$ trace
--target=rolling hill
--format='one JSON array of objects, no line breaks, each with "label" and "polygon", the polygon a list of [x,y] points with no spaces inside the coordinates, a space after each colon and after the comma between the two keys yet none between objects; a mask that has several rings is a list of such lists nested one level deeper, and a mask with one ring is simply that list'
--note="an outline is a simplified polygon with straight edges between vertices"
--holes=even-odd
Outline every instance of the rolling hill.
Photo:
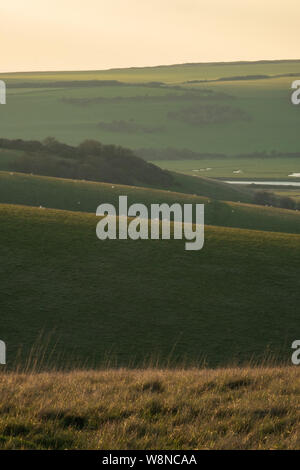
[{"label": "rolling hill", "polygon": [[[299,112],[290,102],[290,84],[300,73],[300,61],[265,61],[259,63],[189,64],[167,67],[90,72],[0,75],[7,83],[7,105],[0,107],[1,143],[6,139],[22,139],[34,147],[27,149],[2,146],[0,150],[0,239],[2,248],[0,294],[2,299],[1,334],[7,342],[9,366],[27,357],[40,334],[50,336],[51,362],[56,365],[83,364],[90,366],[102,364],[141,366],[150,359],[171,366],[180,363],[197,364],[205,359],[210,366],[261,359],[271,352],[282,362],[290,359],[290,344],[300,334],[298,322],[300,241],[299,212],[253,205],[253,191],[204,177],[200,172],[204,167],[206,176],[225,177],[243,168],[252,177],[282,178],[291,171],[298,172],[299,148],[298,136]],[[130,203],[205,203],[205,246],[201,252],[187,253],[182,241],[99,241],[96,237],[96,207],[103,202],[116,203],[120,194],[128,195]],[[134,156],[142,148],[150,161],[152,155],[168,155],[168,159],[159,161],[160,168]],[[84,140],[90,142],[99,140],[97,154],[83,153],[76,147]],[[197,161],[188,159],[192,152],[202,157]],[[50,135],[56,136],[45,143],[38,142]],[[112,159],[102,152],[112,151]],[[259,155],[268,155],[263,163]]]},{"label": "rolling hill", "polygon": [[86,81],[96,80],[99,81],[116,81],[128,83],[143,83],[147,82],[154,83],[164,82],[170,84],[181,83],[185,80],[189,81],[196,80],[200,78],[204,80],[217,80],[223,77],[258,75],[268,75],[272,77],[289,73],[297,74],[300,70],[300,60],[268,60],[264,61],[259,61],[215,63],[197,63],[175,64],[170,66],[138,67],[93,71],[49,72],[5,73],[1,74],[2,78],[14,84],[29,82],[40,83],[40,82],[67,81],[71,82],[75,80]]},{"label": "rolling hill", "polygon": [[83,180],[107,182],[171,190],[184,193],[200,195],[219,199],[246,202],[253,202],[253,192],[248,189],[229,185],[222,182],[203,177],[194,177],[164,170],[136,156],[131,150],[113,145],[104,145],[96,141],[86,141],[75,147],[61,143],[51,137],[44,142],[0,139],[0,170],[12,172],[19,171],[29,174],[43,175],[78,180]]},{"label": "rolling hill", "polygon": [[290,360],[291,344],[300,334],[298,317],[300,244],[298,235],[215,227],[206,227],[204,249],[198,252],[185,252],[183,240],[99,241],[95,236],[96,217],[91,214],[7,205],[0,205],[1,278],[0,289],[1,300],[1,335],[7,341],[9,366],[13,366],[15,361],[26,360],[33,345],[42,333],[47,337],[51,334],[49,350],[51,357],[44,350],[33,353],[32,359],[53,361],[56,365],[81,364],[93,366],[109,362],[113,365],[142,365],[150,359],[170,365],[186,362],[190,365],[205,360],[211,366],[262,358],[272,352],[280,361]]},{"label": "rolling hill", "polygon": [[298,134],[299,118],[297,107],[290,105],[291,83],[300,77],[300,61],[264,61],[256,63],[187,64],[163,67],[87,72],[28,73],[12,74],[1,74],[0,79],[7,81],[7,105],[0,108],[1,137],[11,138],[36,139],[42,140],[50,135],[70,144],[77,144],[85,139],[95,139],[107,144],[111,142],[134,149],[143,148],[163,149],[171,146],[176,149],[186,149],[202,153],[219,153],[231,156],[262,151],[299,152]]},{"label": "rolling hill", "polygon": [[[174,184],[175,188],[198,192],[201,196],[157,189],[68,179],[47,177],[10,172],[0,172],[0,203],[21,204],[31,206],[95,213],[99,203],[111,203],[118,207],[118,199],[120,195],[127,195],[129,204],[138,202],[144,204],[149,208],[152,203],[165,203],[169,204],[178,203],[205,204],[205,223],[211,225],[290,233],[300,233],[300,212],[251,204],[217,201],[217,196],[236,200],[239,196],[241,200],[246,199],[251,194],[220,182],[203,178],[193,178],[182,175],[174,175],[179,185]],[[194,186],[188,183],[191,179]]]}]

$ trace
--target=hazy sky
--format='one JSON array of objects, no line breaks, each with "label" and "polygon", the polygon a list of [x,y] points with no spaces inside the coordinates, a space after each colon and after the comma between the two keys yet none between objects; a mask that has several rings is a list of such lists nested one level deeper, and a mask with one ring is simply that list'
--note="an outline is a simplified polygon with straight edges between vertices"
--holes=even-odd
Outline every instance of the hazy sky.
[{"label": "hazy sky", "polygon": [[269,59],[299,58],[300,0],[6,0],[1,0],[0,13],[1,24],[0,29],[1,52],[0,71],[103,69],[106,68],[196,62]]}]

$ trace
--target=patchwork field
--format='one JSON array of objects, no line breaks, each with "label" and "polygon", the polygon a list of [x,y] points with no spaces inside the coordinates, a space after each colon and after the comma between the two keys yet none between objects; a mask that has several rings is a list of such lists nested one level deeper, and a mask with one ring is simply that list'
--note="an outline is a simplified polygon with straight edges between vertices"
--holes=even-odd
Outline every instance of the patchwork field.
[{"label": "patchwork field", "polygon": [[4,74],[0,75],[7,83],[7,105],[0,108],[1,136],[11,138],[42,139],[52,135],[64,142],[76,144],[87,138],[97,139],[105,143],[115,143],[135,149],[144,148],[162,149],[170,146],[176,149],[187,149],[202,153],[222,153],[230,156],[261,151],[299,152],[298,128],[300,116],[297,107],[291,104],[291,82],[300,77],[300,61],[287,61],[271,63],[201,64],[96,72]]}]

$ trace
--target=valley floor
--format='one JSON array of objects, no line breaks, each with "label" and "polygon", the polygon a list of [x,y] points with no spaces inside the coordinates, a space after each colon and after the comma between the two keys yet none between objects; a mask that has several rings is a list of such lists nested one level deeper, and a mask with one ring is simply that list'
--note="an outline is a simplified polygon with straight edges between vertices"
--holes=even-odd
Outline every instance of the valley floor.
[{"label": "valley floor", "polygon": [[300,411],[299,407],[300,379],[299,369],[290,367],[282,368],[239,368],[212,370],[158,370],[154,369],[134,370],[75,371],[67,373],[58,372],[40,373],[0,373],[0,448],[7,449],[185,449],[300,449]]}]

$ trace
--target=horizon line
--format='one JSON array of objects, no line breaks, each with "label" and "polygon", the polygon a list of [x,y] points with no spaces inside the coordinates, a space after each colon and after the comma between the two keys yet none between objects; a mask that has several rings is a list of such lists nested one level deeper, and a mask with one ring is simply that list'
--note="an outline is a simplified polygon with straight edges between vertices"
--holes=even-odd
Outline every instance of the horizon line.
[{"label": "horizon line", "polygon": [[64,69],[46,70],[8,71],[4,72],[0,72],[0,75],[10,74],[39,74],[62,73],[89,72],[109,72],[127,70],[135,70],[151,68],[175,67],[180,66],[205,65],[238,65],[270,63],[279,63],[296,62],[300,62],[300,58],[296,59],[268,59],[248,60],[226,61],[197,62],[187,62],[166,64],[154,65],[137,66],[119,67],[112,67],[105,69]]}]

